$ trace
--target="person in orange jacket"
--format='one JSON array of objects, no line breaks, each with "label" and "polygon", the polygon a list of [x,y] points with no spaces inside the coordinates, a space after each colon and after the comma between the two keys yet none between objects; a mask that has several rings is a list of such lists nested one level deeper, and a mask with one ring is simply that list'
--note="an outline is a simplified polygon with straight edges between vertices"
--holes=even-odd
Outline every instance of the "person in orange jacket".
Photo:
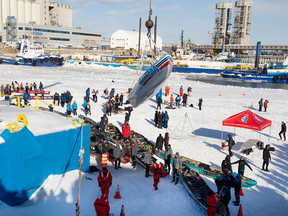
[{"label": "person in orange jacket", "polygon": [[108,197],[104,194],[103,193],[101,197],[96,199],[94,203],[94,206],[97,216],[105,216],[109,215],[110,211],[110,206],[109,204]]},{"label": "person in orange jacket", "polygon": [[219,198],[219,195],[212,190],[211,189],[208,193],[207,198],[207,212],[208,216],[215,216],[215,215],[217,212],[217,206]]},{"label": "person in orange jacket", "polygon": [[165,96],[168,96],[169,95],[170,87],[166,86],[165,89]]},{"label": "person in orange jacket", "polygon": [[174,100],[173,95],[171,93],[170,100],[170,106],[172,109],[172,107]]},{"label": "person in orange jacket", "polygon": [[106,167],[103,167],[102,171],[99,174],[97,179],[98,181],[99,186],[101,189],[102,195],[104,195],[105,194],[108,199],[109,194],[109,190],[111,185],[112,185],[112,176],[110,172],[108,171]]},{"label": "person in orange jacket", "polygon": [[180,97],[183,97],[184,90],[181,84],[180,91]]},{"label": "person in orange jacket", "polygon": [[160,182],[160,178],[162,173],[162,165],[157,163],[157,161],[152,165],[151,170],[152,173],[153,171],[153,176],[154,182],[153,187],[154,185],[155,190],[158,190],[158,183]]}]

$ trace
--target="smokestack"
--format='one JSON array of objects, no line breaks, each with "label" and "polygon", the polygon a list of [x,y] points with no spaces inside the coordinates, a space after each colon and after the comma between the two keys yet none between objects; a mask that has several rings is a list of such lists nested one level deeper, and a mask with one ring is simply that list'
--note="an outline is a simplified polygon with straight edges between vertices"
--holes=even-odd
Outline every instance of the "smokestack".
[{"label": "smokestack", "polygon": [[257,42],[256,53],[255,64],[255,68],[258,68],[259,66],[259,62],[261,51],[260,53],[261,47],[261,42]]}]

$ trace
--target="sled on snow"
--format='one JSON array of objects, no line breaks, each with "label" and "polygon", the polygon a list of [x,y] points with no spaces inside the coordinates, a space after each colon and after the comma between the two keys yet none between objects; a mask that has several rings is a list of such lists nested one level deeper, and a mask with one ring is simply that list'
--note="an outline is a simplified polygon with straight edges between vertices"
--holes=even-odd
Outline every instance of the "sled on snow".
[{"label": "sled on snow", "polygon": [[176,109],[176,105],[174,108],[172,105],[172,107],[169,105],[164,108],[169,109]]},{"label": "sled on snow", "polygon": [[[224,178],[221,168],[219,168],[206,164],[200,162],[183,156],[181,156],[182,162],[186,165],[192,170],[198,173],[206,176],[212,178],[220,180]],[[256,185],[257,183],[256,181],[250,178],[243,176],[242,179],[242,187],[251,187]],[[160,150],[156,150],[155,154],[159,157],[163,159],[164,158],[164,154],[165,152]],[[172,163],[175,155],[173,155],[173,157],[171,160]]]},{"label": "sled on snow", "polygon": [[[115,160],[114,156],[113,155],[114,148],[116,147],[115,145],[108,141],[103,143],[103,142],[105,139],[100,132],[98,135],[97,131],[91,138],[90,143],[90,154],[91,156],[99,159],[100,160],[102,160],[102,153],[107,153],[108,159],[110,162],[114,162]],[[125,152],[121,150],[121,155],[120,160],[121,158],[121,163],[125,164],[130,162],[130,158]]]},{"label": "sled on snow", "polygon": [[[180,177],[182,181],[184,186],[188,192],[198,203],[206,212],[207,210],[207,197],[208,193],[211,189],[207,184],[200,176],[198,173],[192,170],[186,164],[182,163],[182,166],[180,172]],[[226,215],[226,211],[225,207],[221,201],[219,199],[217,206],[217,215]]]}]

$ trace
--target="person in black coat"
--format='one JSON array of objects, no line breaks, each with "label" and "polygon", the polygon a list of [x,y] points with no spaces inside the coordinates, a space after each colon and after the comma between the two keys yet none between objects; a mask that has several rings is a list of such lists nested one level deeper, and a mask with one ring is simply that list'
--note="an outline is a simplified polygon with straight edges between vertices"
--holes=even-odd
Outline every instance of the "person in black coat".
[{"label": "person in black coat", "polygon": [[124,105],[123,104],[123,94],[121,93],[119,100],[120,98],[120,106]]},{"label": "person in black coat", "polygon": [[158,117],[158,111],[156,109],[154,117],[155,127],[157,127]]},{"label": "person in black coat", "polygon": [[160,111],[161,109],[162,99],[159,97],[158,96],[157,103],[157,109],[156,107],[157,111],[159,106]]},{"label": "person in black coat", "polygon": [[228,141],[228,146],[229,156],[232,157],[233,155],[232,151],[231,151],[233,146],[235,145],[235,141],[233,139],[231,134],[228,134],[228,138],[227,143]]},{"label": "person in black coat", "polygon": [[198,107],[199,105],[199,110],[201,110],[203,99],[201,97],[199,100]]},{"label": "person in black coat", "polygon": [[163,146],[163,138],[161,134],[159,134],[158,138],[157,136],[156,145],[156,149],[162,150]]},{"label": "person in black coat", "polygon": [[230,193],[231,187],[231,178],[228,176],[227,176],[221,180],[215,180],[215,181],[217,188],[217,193],[219,194],[219,198],[221,202],[222,202],[225,207],[226,211],[226,213],[228,216],[230,215],[230,211],[229,210],[228,205],[231,199],[231,191]]},{"label": "person in black coat", "polygon": [[168,149],[169,141],[170,140],[169,133],[167,132],[165,133],[164,142],[165,150]]},{"label": "person in black coat", "polygon": [[279,136],[282,141],[281,133],[282,135],[283,133],[284,141],[286,141],[286,124],[283,122],[282,121],[281,130],[279,133]]},{"label": "person in black coat", "polygon": [[253,171],[249,164],[246,162],[243,156],[241,156],[240,160],[236,161],[232,163],[231,164],[231,165],[239,163],[237,164],[239,164],[238,169],[238,174],[241,174],[239,175],[244,176],[245,166],[248,166],[251,171]]},{"label": "person in black coat", "polygon": [[222,171],[224,175],[224,177],[228,176],[229,172],[233,173],[232,172],[232,168],[231,164],[230,157],[228,154],[225,159],[226,160],[223,160],[221,165]]},{"label": "person in black coat", "polygon": [[159,110],[158,115],[157,117],[158,119],[157,118],[158,128],[162,129],[162,115]]},{"label": "person in black coat", "polygon": [[232,179],[234,187],[235,197],[236,201],[233,201],[233,202],[235,206],[239,206],[240,202],[240,195],[241,185],[242,175],[240,174],[236,175],[238,174],[235,172],[231,175],[233,175]]},{"label": "person in black coat", "polygon": [[182,103],[183,101],[183,106],[186,107],[187,105],[187,99],[188,95],[185,93],[184,92]]},{"label": "person in black coat", "polygon": [[100,128],[103,132],[104,131],[106,126],[107,126],[108,122],[108,118],[105,113],[102,118],[101,116],[100,127]]},{"label": "person in black coat", "polygon": [[263,99],[262,97],[258,103],[259,105],[259,111],[262,111],[263,103]]},{"label": "person in black coat", "polygon": [[125,116],[125,122],[129,122],[130,118],[128,113],[126,111]]},{"label": "person in black coat", "polygon": [[[270,149],[270,145],[268,145],[270,144],[266,145],[264,150],[263,151],[263,161],[262,170],[264,170],[268,172],[269,172],[268,168],[269,162],[269,158],[271,161]],[[266,169],[264,169],[265,163],[266,165]]]}]

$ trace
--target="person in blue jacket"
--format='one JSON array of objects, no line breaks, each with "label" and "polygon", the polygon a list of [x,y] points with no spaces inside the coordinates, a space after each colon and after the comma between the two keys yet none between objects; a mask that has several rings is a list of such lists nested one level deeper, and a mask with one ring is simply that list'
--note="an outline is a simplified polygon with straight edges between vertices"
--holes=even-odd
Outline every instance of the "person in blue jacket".
[{"label": "person in blue jacket", "polygon": [[84,101],[83,105],[82,105],[85,110],[85,115],[87,115],[87,106],[88,102],[86,101]]},{"label": "person in blue jacket", "polygon": [[66,107],[67,115],[68,116],[70,116],[72,111],[72,108],[70,103],[67,103]]},{"label": "person in blue jacket", "polygon": [[180,105],[181,98],[178,94],[175,100],[176,102],[176,106],[179,107]]},{"label": "person in blue jacket", "polygon": [[66,101],[66,97],[65,94],[62,93],[61,96],[61,106],[64,107]]},{"label": "person in blue jacket", "polygon": [[77,116],[77,110],[78,106],[75,100],[73,104],[72,105],[72,109],[74,117],[76,114]]},{"label": "person in blue jacket", "polygon": [[28,106],[27,105],[28,103],[27,102],[29,98],[30,94],[29,96],[29,93],[26,92],[23,97],[24,101],[24,105]]},{"label": "person in blue jacket", "polygon": [[164,128],[168,128],[168,123],[169,117],[167,112],[166,110],[163,116],[164,122]]}]

